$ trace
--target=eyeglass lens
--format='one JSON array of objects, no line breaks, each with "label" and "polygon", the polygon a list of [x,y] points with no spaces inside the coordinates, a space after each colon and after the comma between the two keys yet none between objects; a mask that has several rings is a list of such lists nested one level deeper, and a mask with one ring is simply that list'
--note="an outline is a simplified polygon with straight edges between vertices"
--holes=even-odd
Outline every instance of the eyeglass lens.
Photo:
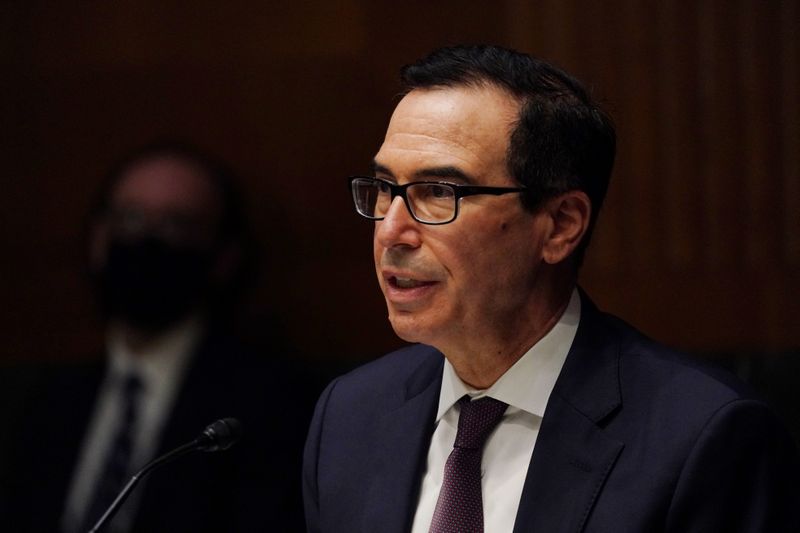
[{"label": "eyeglass lens", "polygon": [[[414,217],[423,222],[442,222],[451,220],[454,216],[456,207],[456,197],[454,188],[445,184],[429,183],[413,183],[406,188],[407,204]],[[358,179],[353,182],[354,199],[359,212],[370,218],[385,218],[393,200],[390,186],[384,182],[364,179]]]}]

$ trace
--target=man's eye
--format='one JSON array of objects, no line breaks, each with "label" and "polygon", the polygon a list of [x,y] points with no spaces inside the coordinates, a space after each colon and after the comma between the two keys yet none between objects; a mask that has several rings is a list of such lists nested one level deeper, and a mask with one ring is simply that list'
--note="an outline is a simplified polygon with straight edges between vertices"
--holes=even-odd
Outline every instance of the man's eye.
[{"label": "man's eye", "polygon": [[138,211],[127,209],[112,212],[110,216],[111,224],[117,229],[126,233],[134,233],[141,230],[146,225],[146,218],[144,214]]},{"label": "man's eye", "polygon": [[452,197],[452,189],[446,186],[433,184],[429,186],[428,191],[428,196],[430,197],[439,199]]}]

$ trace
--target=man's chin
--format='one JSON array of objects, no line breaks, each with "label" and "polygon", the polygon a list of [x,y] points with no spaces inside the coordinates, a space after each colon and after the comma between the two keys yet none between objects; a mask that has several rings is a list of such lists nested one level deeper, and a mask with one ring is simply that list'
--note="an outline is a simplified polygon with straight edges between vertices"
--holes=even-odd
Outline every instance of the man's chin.
[{"label": "man's chin", "polygon": [[418,343],[426,343],[428,327],[419,317],[409,313],[404,313],[390,312],[389,319],[391,325],[396,335],[403,340],[407,342]]}]

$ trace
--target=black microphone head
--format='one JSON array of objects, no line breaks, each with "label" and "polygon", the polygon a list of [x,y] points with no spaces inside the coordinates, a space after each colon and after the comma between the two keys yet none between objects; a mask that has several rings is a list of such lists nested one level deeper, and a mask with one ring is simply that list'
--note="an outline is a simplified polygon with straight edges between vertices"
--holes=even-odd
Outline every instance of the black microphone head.
[{"label": "black microphone head", "polygon": [[209,452],[225,450],[229,448],[241,438],[242,434],[242,425],[236,418],[225,418],[216,421],[205,428],[200,436],[197,440],[198,445],[198,449]]}]

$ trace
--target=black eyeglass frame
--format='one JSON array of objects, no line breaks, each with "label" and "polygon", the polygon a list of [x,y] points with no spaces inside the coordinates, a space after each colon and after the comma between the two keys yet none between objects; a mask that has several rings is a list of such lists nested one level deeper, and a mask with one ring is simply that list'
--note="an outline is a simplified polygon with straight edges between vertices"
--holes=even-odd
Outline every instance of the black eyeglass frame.
[{"label": "black eyeglass frame", "polygon": [[[348,181],[349,188],[358,214],[370,220],[383,220],[385,216],[377,217],[367,215],[360,211],[358,205],[353,184],[357,180],[365,180],[383,183],[389,187],[392,201],[398,196],[402,198],[409,213],[415,221],[428,225],[443,225],[453,222],[459,214],[460,199],[464,197],[487,194],[496,196],[527,191],[527,187],[500,187],[469,185],[458,184],[442,181],[421,181],[411,182],[401,185],[392,182],[381,178],[365,176],[349,176]],[[455,206],[452,218],[441,222],[430,222],[419,219],[412,210],[406,192],[409,187],[422,184],[447,186],[453,189]]]}]

